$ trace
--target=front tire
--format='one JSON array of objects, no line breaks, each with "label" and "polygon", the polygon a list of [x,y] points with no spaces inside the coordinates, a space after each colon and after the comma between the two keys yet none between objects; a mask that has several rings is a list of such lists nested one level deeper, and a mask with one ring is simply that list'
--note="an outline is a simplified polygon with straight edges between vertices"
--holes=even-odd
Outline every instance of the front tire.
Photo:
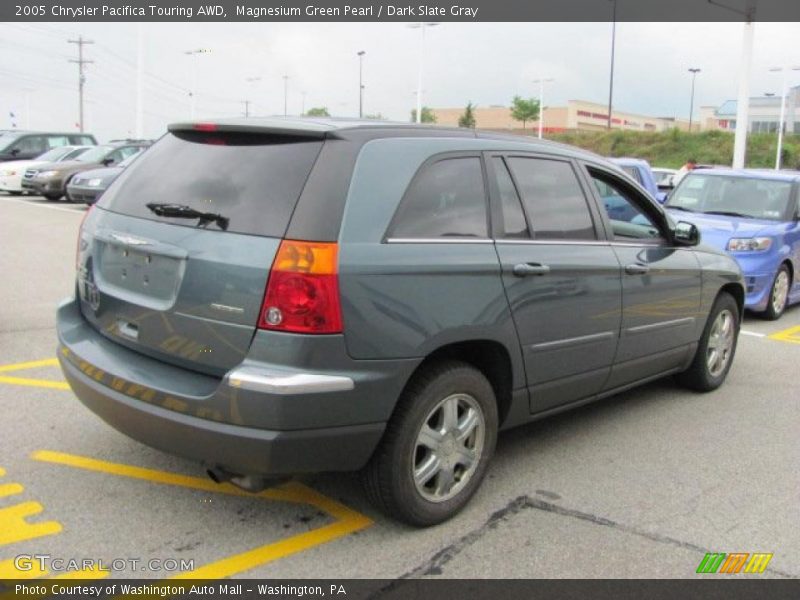
[{"label": "front tire", "polygon": [[710,313],[692,363],[688,369],[676,376],[679,383],[687,388],[703,392],[711,391],[722,385],[732,365],[737,344],[740,324],[740,313],[738,305],[730,294],[722,291],[717,298]]},{"label": "front tire", "polygon": [[52,202],[58,201],[62,196],[61,194],[53,195],[55,194],[43,194],[43,196],[47,201]]},{"label": "front tire", "polygon": [[788,300],[789,291],[791,287],[791,276],[786,264],[782,264],[776,274],[770,293],[767,308],[761,315],[765,320],[776,320],[780,318],[785,310]]},{"label": "front tire", "polygon": [[362,480],[368,497],[377,507],[390,516],[414,526],[430,526],[451,518],[463,508],[480,485],[495,448],[498,425],[497,403],[492,386],[482,373],[470,365],[457,361],[447,361],[428,368],[415,376],[404,391],[378,448],[362,474]]}]

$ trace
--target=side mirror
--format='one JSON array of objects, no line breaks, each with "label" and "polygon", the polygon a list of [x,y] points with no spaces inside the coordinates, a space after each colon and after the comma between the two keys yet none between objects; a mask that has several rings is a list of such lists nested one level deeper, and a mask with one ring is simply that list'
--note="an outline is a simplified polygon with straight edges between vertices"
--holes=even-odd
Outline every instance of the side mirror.
[{"label": "side mirror", "polygon": [[686,246],[695,246],[699,244],[700,240],[700,232],[696,225],[685,221],[678,221],[672,233],[674,244]]},{"label": "side mirror", "polygon": [[661,191],[656,194],[656,199],[660,204],[664,204],[666,202],[668,195],[666,192]]},{"label": "side mirror", "polygon": [[20,153],[20,149],[18,148],[14,148],[10,150],[10,155],[15,157],[16,156]]},{"label": "side mirror", "polygon": [[105,166],[108,166],[114,163],[115,162],[113,158],[106,158],[102,160],[102,164]]}]

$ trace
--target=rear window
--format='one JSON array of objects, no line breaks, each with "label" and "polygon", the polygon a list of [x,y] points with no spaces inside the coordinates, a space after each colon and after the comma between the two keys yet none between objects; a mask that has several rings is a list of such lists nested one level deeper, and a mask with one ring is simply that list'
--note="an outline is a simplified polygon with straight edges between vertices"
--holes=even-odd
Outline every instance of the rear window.
[{"label": "rear window", "polygon": [[[225,222],[225,231],[274,237],[283,237],[295,205],[322,146],[322,141],[294,137],[237,133],[174,132],[166,135],[138,158],[102,197],[100,207],[118,213],[191,227],[221,229],[220,223]],[[219,215],[224,220],[214,220],[157,216],[146,204],[170,204],[209,214]]]}]

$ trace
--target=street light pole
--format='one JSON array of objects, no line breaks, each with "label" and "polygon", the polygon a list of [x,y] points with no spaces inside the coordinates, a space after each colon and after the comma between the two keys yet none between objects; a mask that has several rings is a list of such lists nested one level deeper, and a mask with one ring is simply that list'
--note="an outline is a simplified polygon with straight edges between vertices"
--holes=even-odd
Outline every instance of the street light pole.
[{"label": "street light pole", "polygon": [[[772,72],[782,72],[781,97],[781,104],[778,131],[778,139],[776,155],[775,170],[780,170],[782,161],[782,150],[785,122],[785,112],[787,89],[787,71],[791,69],[787,67],[778,67],[769,69]],[[794,71],[800,70],[800,66],[790,68]]]},{"label": "street light pole", "polygon": [[416,114],[416,123],[421,123],[422,103],[422,94],[423,78],[424,60],[425,38],[425,28],[437,26],[440,23],[430,22],[421,22],[407,26],[413,29],[421,29],[419,67],[418,74],[417,99]]},{"label": "street light pole", "polygon": [[544,98],[544,84],[552,82],[555,80],[552,78],[547,78],[545,79],[538,79],[533,81],[534,84],[539,83],[540,87],[539,102],[538,134],[538,139],[542,139],[543,135],[543,120]]},{"label": "street light pole", "polygon": [[183,53],[192,57],[192,80],[190,94],[190,114],[191,120],[195,118],[196,109],[197,85],[197,57],[202,54],[210,54],[212,50],[204,48],[186,51]]},{"label": "street light pole", "polygon": [[687,70],[692,73],[691,97],[690,102],[689,128],[689,133],[692,133],[693,115],[694,98],[695,90],[695,81],[697,73],[701,72],[701,69],[697,68],[691,68]]},{"label": "street light pole", "polygon": [[610,0],[613,4],[612,13],[612,38],[611,49],[610,70],[609,89],[608,112],[607,128],[611,130],[612,124],[613,87],[614,77],[615,55],[616,14],[617,4],[617,0]]},{"label": "street light pole", "polygon": [[363,118],[363,92],[364,88],[363,83],[363,58],[365,54],[363,50],[356,53],[359,58],[359,118]]}]

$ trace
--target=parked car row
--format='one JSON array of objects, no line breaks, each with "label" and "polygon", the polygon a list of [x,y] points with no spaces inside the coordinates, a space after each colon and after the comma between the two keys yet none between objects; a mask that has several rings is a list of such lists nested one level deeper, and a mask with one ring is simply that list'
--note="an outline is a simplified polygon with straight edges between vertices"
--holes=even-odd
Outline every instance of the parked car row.
[{"label": "parked car row", "polygon": [[[113,180],[131,161],[134,156],[151,144],[151,140],[120,139],[98,147],[94,136],[87,134],[54,133],[2,130],[0,134],[0,190],[15,196],[25,193],[40,195],[51,201],[55,201],[65,196],[72,202],[94,203]],[[76,180],[78,173],[85,174]]]},{"label": "parked car row", "polygon": [[76,160],[82,154],[95,146],[77,146],[67,145],[51,149],[31,160],[8,161],[0,164],[0,190],[13,195],[20,195],[25,191],[22,186],[23,177],[26,171],[34,169],[44,164]]},{"label": "parked car row", "polygon": [[[678,171],[667,169],[651,169],[646,160],[621,158],[612,160],[664,205],[670,216],[696,224],[704,243],[725,252],[737,260],[745,276],[746,286],[745,308],[769,320],[778,319],[788,306],[800,302],[800,279],[797,275],[800,268],[800,171],[772,171],[756,169],[735,169],[710,165],[699,165],[677,177]],[[643,224],[640,216],[610,190],[600,190],[606,209],[618,219],[635,224]],[[654,185],[664,191],[674,185],[668,196],[662,191],[653,193]],[[658,179],[649,184],[657,170]]]}]

